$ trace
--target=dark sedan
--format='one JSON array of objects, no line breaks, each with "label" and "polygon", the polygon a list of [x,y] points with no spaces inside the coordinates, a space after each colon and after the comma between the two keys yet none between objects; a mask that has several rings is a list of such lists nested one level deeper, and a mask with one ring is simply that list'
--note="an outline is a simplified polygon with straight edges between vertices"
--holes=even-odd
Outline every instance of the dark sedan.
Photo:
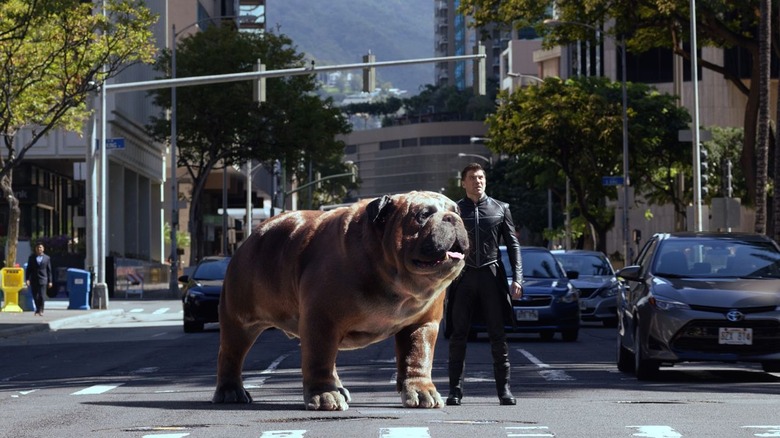
[{"label": "dark sedan", "polygon": [[574,272],[578,273],[577,279],[572,280],[572,284],[579,290],[581,318],[584,321],[597,321],[608,327],[615,327],[617,323],[616,298],[621,291],[623,286],[616,276],[615,271],[606,255],[600,251],[588,250],[552,250],[555,257],[560,261],[567,273]]},{"label": "dark sedan", "polygon": [[623,268],[617,274],[627,281],[627,288],[618,298],[617,367],[624,372],[632,372],[641,380],[651,379],[657,376],[660,366],[684,362],[747,362],[760,363],[766,372],[780,372],[780,247],[771,239],[762,235],[742,233],[675,233],[655,235],[645,244],[634,265]]},{"label": "dark sedan", "polygon": [[[549,250],[541,247],[521,247],[521,254],[523,269],[523,296],[521,300],[513,300],[513,309],[517,324],[505,326],[507,333],[538,333],[543,340],[552,340],[556,333],[561,333],[562,339],[569,342],[577,340],[580,326],[579,293],[572,285],[565,271]],[[487,329],[481,319],[481,312],[475,312],[471,331],[473,336]],[[501,246],[502,262],[508,272],[510,265],[506,247]],[[511,276],[506,281],[511,282]],[[576,277],[575,273],[570,277]]]},{"label": "dark sedan", "polygon": [[179,281],[185,284],[182,297],[183,305],[183,326],[184,332],[189,333],[202,331],[206,323],[218,322],[218,304],[226,271],[230,257],[206,257],[198,263],[191,275],[184,275],[179,277]]}]

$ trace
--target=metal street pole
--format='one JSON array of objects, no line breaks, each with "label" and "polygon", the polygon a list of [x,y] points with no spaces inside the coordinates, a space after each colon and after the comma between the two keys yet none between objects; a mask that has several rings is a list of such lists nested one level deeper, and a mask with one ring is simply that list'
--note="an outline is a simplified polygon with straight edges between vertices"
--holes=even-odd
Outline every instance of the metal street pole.
[{"label": "metal street pole", "polygon": [[[177,297],[179,293],[178,282],[178,260],[177,233],[179,222],[178,193],[177,172],[177,114],[176,114],[177,102],[176,85],[171,87],[171,118],[170,122],[171,130],[170,138],[171,176],[171,214],[170,237],[171,244],[170,267],[169,290],[171,297]],[[171,45],[172,54],[171,59],[172,66],[171,73],[172,78],[176,79],[176,40],[177,36],[175,23],[172,24]]]},{"label": "metal street pole", "polygon": [[694,206],[695,210],[694,219],[695,231],[703,231],[701,172],[700,153],[700,131],[699,108],[698,81],[698,74],[696,18],[696,7],[695,0],[690,0],[690,8],[691,12],[690,21],[691,43],[691,61],[693,96],[693,124],[692,128],[693,154],[694,194]]},{"label": "metal street pole", "polygon": [[602,35],[612,39],[616,45],[618,45],[621,51],[621,80],[622,102],[622,127],[623,131],[622,146],[623,187],[624,191],[623,202],[623,212],[622,223],[624,263],[629,264],[632,257],[630,253],[629,220],[629,208],[630,204],[628,199],[630,190],[629,167],[628,121],[627,114],[627,89],[626,66],[626,51],[625,36],[623,35],[620,40],[610,35],[603,33],[596,27],[586,23],[571,21],[545,20],[545,24],[550,26],[571,25],[575,25],[591,29],[595,31],[597,35]]}]

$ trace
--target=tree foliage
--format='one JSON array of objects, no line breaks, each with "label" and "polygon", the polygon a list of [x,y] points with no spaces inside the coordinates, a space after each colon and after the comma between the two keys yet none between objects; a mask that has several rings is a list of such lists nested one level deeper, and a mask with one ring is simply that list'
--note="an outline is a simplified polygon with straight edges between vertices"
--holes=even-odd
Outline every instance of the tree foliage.
[{"label": "tree foliage", "polygon": [[[740,161],[746,180],[749,202],[753,202],[756,192],[756,144],[760,91],[759,44],[760,0],[723,1],[719,0],[696,1],[697,40],[699,48],[707,46],[743,49],[750,57],[750,77],[747,82],[723,59],[720,64],[710,59],[699,59],[699,65],[720,74],[747,98],[743,127],[745,135]],[[648,0],[626,1],[588,0],[579,1],[555,2],[555,9],[561,21],[583,23],[601,28],[607,23],[614,23],[614,27],[604,29],[614,37],[625,36],[629,52],[639,53],[652,48],[667,48],[690,60],[690,0]],[[473,16],[476,27],[498,22],[517,27],[531,26],[544,36],[547,46],[577,41],[594,41],[594,32],[586,27],[574,25],[549,27],[544,25],[544,20],[550,18],[553,2],[546,0],[461,0],[460,12]],[[776,28],[772,34],[774,55],[780,54],[780,41]],[[779,2],[772,4],[772,16],[778,16]]]},{"label": "tree foliage", "polygon": [[[77,0],[4,0],[0,5],[0,128],[4,150],[0,157],[0,186],[9,204],[8,244],[6,264],[15,262],[20,210],[12,188],[12,171],[24,158],[27,151],[52,130],[60,128],[81,133],[84,121],[91,115],[86,103],[97,86],[135,62],[151,62],[155,49],[150,28],[157,19],[140,0],[108,0],[104,2],[104,13],[92,10],[92,4]],[[16,141],[17,134],[21,128],[28,128],[30,132],[22,141]]]},{"label": "tree foliage", "polygon": [[[495,113],[488,118],[490,141],[487,145],[497,153],[533,155],[540,168],[551,165],[569,179],[577,211],[594,229],[597,249],[606,251],[605,233],[614,225],[614,209],[607,204],[607,199],[616,199],[616,188],[602,185],[601,176],[622,175],[622,122],[621,85],[602,78],[589,77],[564,80],[548,78],[538,86],[521,88],[509,95],[505,93],[498,97],[503,101]],[[677,141],[677,131],[691,119],[684,110],[675,106],[674,99],[642,84],[628,84],[629,167],[632,186],[647,197],[658,202],[672,202],[678,210],[683,210],[686,202],[677,195],[675,180],[676,173],[690,166],[690,148],[681,147]],[[546,175],[546,188],[553,186],[554,174]]]},{"label": "tree foliage", "polygon": [[[330,99],[323,101],[316,95],[313,74],[280,78],[267,78],[266,83],[267,102],[259,104],[253,100],[252,81],[245,81],[177,88],[177,125],[178,165],[187,169],[193,186],[190,196],[190,221],[193,247],[191,263],[204,255],[204,229],[201,197],[210,171],[225,165],[241,164],[253,159],[270,165],[276,159],[282,162],[288,176],[294,176],[297,181],[307,181],[307,163],[314,163],[315,171],[327,172],[335,166],[341,166],[341,173],[350,171],[340,164],[344,143],[335,140],[336,134],[349,132],[349,127],[340,111],[334,108]],[[303,54],[297,52],[291,40],[284,35],[271,32],[260,34],[240,32],[231,25],[210,26],[203,31],[181,39],[177,44],[177,78],[251,71],[259,58],[269,71],[304,66]],[[153,136],[161,140],[170,140],[170,122],[164,113],[152,119],[148,129]],[[154,91],[155,101],[162,108],[171,108],[171,92],[166,89]],[[171,53],[167,51],[158,58],[157,69],[171,75]]]}]

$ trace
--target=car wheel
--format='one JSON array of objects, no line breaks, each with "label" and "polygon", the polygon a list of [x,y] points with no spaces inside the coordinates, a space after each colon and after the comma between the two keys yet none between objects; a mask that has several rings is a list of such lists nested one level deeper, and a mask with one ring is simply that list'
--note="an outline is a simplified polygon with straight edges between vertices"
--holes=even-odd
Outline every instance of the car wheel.
[{"label": "car wheel", "polygon": [[651,360],[645,358],[642,349],[639,333],[639,325],[637,320],[634,335],[634,371],[635,375],[638,380],[651,380],[658,376],[657,375],[659,370],[659,362]]},{"label": "car wheel", "polygon": [[204,328],[204,323],[197,322],[193,322],[185,321],[183,324],[183,329],[185,333],[191,333],[202,332]]},{"label": "car wheel", "polygon": [[762,362],[762,367],[763,371],[770,373],[780,373],[780,361],[769,361],[767,362]]},{"label": "car wheel", "polygon": [[618,332],[616,345],[617,345],[616,352],[617,350],[616,358],[617,366],[618,370],[624,373],[634,373],[634,358],[630,351],[622,345],[622,337]]},{"label": "car wheel", "polygon": [[563,341],[568,342],[572,342],[577,341],[578,337],[578,329],[568,329],[570,330],[565,330],[561,332]]},{"label": "car wheel", "polygon": [[546,341],[551,341],[554,339],[555,333],[554,331],[544,330],[546,331],[542,331],[539,333],[541,340]]}]

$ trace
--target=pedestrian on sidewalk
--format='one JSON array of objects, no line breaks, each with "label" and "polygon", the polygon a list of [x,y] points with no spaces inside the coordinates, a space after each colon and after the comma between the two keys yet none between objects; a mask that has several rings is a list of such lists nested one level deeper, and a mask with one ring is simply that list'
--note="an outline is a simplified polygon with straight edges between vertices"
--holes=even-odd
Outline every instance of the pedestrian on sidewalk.
[{"label": "pedestrian on sidewalk", "polygon": [[47,290],[53,287],[53,281],[51,261],[50,257],[44,253],[44,245],[39,242],[35,248],[35,253],[29,256],[25,273],[26,283],[34,301],[35,309],[35,315],[42,316],[44,312],[44,301]]}]

